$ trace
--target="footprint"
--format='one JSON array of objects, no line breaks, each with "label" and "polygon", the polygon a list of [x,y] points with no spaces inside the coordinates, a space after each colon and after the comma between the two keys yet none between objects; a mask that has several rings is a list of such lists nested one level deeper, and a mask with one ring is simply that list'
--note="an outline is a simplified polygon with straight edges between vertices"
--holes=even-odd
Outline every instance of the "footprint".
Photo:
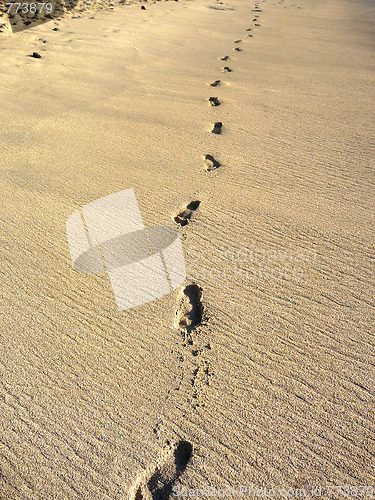
[{"label": "footprint", "polygon": [[229,56],[225,56],[220,58],[219,59],[223,61],[227,61],[229,58]]},{"label": "footprint", "polygon": [[237,40],[235,40],[234,43],[239,43],[243,40],[239,39]]},{"label": "footprint", "polygon": [[226,66],[222,68],[222,72],[224,73],[231,72],[233,71],[228,67]]},{"label": "footprint", "polygon": [[220,84],[220,80],[216,80],[216,81],[210,83],[209,85],[213,87],[215,87],[219,85]]},{"label": "footprint", "polygon": [[247,31],[251,31],[253,29],[249,28],[247,29],[245,30]]},{"label": "footprint", "polygon": [[221,104],[218,98],[216,97],[210,97],[209,96],[208,101],[211,106],[219,106]]},{"label": "footprint", "polygon": [[221,134],[222,130],[222,126],[223,126],[222,122],[215,122],[215,123],[211,131],[212,133],[217,134]]},{"label": "footprint", "polygon": [[193,447],[191,443],[182,439],[177,445],[173,447],[169,445],[163,452],[160,458],[152,468],[148,468],[144,473],[140,475],[129,496],[129,500],[170,500],[172,493],[174,484],[176,481],[185,470],[193,452]]},{"label": "footprint", "polygon": [[232,49],[234,50],[232,51],[238,51],[236,52],[242,51],[242,49],[238,47],[236,47]]},{"label": "footprint", "polygon": [[198,367],[194,370],[192,379],[191,380],[191,384],[193,389],[192,393],[192,397],[194,401],[192,406],[195,408],[199,406],[205,406],[205,403],[199,401],[202,390],[205,386],[208,387],[211,385],[211,379],[214,374],[209,361],[203,359],[200,363]]},{"label": "footprint", "polygon": [[259,24],[254,24],[254,26],[262,26]]},{"label": "footprint", "polygon": [[252,34],[248,34],[247,37],[253,37],[253,35]]},{"label": "footprint", "polygon": [[174,221],[180,225],[182,227],[188,224],[192,216],[194,211],[198,208],[201,202],[198,200],[190,202],[185,209],[181,210],[179,213],[174,216]]},{"label": "footprint", "polygon": [[209,172],[218,168],[221,164],[212,156],[208,154],[204,156],[204,167],[207,172]]},{"label": "footprint", "polygon": [[176,312],[175,327],[185,332],[190,333],[198,326],[202,323],[203,311],[203,307],[202,300],[203,292],[202,288],[195,284],[189,284],[183,290],[180,299],[180,303]]}]

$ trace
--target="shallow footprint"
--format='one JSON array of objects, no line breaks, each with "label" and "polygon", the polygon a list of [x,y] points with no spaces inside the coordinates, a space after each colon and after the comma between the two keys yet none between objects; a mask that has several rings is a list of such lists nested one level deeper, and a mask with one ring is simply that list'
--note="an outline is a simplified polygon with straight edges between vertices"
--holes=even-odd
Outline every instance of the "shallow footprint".
[{"label": "shallow footprint", "polygon": [[201,202],[198,200],[197,200],[190,202],[186,207],[186,208],[182,210],[174,216],[174,221],[182,227],[188,224],[192,216],[194,211],[198,208]]},{"label": "shallow footprint", "polygon": [[192,444],[182,439],[174,448],[169,446],[164,452],[153,468],[148,470],[140,476],[134,489],[128,500],[169,500],[171,496],[175,482],[185,470],[191,458],[193,450]]}]

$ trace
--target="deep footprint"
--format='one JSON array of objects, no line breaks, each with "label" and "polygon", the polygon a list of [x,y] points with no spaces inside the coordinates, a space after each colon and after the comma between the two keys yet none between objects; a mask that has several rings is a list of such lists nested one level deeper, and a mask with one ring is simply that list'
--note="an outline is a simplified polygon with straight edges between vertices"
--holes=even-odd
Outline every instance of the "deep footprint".
[{"label": "deep footprint", "polygon": [[204,156],[204,167],[207,172],[209,172],[216,169],[220,167],[220,163],[212,156],[208,154]]},{"label": "deep footprint", "polygon": [[152,496],[152,500],[169,500],[175,482],[182,473],[184,472],[191,457],[193,449],[191,443],[184,441],[180,441],[173,454],[174,460],[167,461],[161,468],[157,468],[147,484]]},{"label": "deep footprint", "polygon": [[242,51],[242,49],[238,47],[234,47],[236,48],[233,48],[233,50],[238,52],[241,51]]},{"label": "deep footprint", "polygon": [[175,326],[183,331],[190,333],[198,326],[202,323],[203,313],[203,307],[202,300],[203,292],[202,288],[195,284],[192,284],[185,287],[182,293],[179,306],[176,312]]},{"label": "deep footprint", "polygon": [[220,104],[220,102],[218,98],[216,97],[210,97],[209,96],[208,101],[211,106],[219,106]]},{"label": "deep footprint", "polygon": [[140,484],[134,496],[134,500],[146,500],[151,497],[154,500],[170,500],[172,493],[174,484],[176,481],[185,470],[193,452],[193,447],[191,443],[187,441],[181,440],[172,453],[170,449],[163,459],[156,465],[151,476],[145,478],[144,484]]},{"label": "deep footprint", "polygon": [[227,67],[223,67],[222,70],[223,73],[232,72],[232,71],[229,67],[225,66]]},{"label": "deep footprint", "polygon": [[223,61],[227,61],[229,58],[229,56],[225,56],[220,58],[219,59]]},{"label": "deep footprint", "polygon": [[210,86],[215,87],[219,85],[220,84],[220,80],[216,80],[216,81],[210,83]]},{"label": "deep footprint", "polygon": [[182,227],[188,224],[192,216],[194,211],[198,208],[201,202],[198,200],[189,203],[186,207],[186,208],[174,216],[174,221]]},{"label": "deep footprint", "polygon": [[212,133],[217,134],[221,134],[222,130],[222,126],[223,126],[222,122],[215,122],[215,123],[211,131]]}]

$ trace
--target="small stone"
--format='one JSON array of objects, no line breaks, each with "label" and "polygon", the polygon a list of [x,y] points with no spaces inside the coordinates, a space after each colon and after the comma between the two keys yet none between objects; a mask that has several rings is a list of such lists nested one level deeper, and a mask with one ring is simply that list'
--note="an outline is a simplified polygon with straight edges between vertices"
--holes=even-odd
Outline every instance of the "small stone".
[{"label": "small stone", "polygon": [[35,58],[40,58],[42,57],[39,53],[35,52],[33,52],[32,57]]}]

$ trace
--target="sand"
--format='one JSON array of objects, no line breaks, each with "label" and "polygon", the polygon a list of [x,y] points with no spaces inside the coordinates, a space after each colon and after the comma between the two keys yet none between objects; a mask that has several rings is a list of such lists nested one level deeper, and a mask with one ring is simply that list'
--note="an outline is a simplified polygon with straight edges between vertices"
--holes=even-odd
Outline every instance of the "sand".
[{"label": "sand", "polygon": [[[375,486],[374,459],[374,234],[373,226],[374,186],[374,2],[337,0],[259,0],[258,4],[242,0],[163,2],[115,6],[113,11],[85,12],[15,34],[3,33],[0,38],[1,146],[0,189],[0,276],[1,280],[0,333],[0,498],[23,500],[129,499],[172,498],[171,488],[190,488],[198,499],[205,497],[199,488],[213,487],[211,498],[220,498],[219,488],[275,488],[275,497],[282,498],[281,488],[305,488],[305,498],[316,498],[310,488],[322,486],[322,499],[329,496],[328,485]],[[159,299],[126,311],[118,311],[108,277],[76,272],[71,263],[65,225],[70,213],[91,201],[130,188],[134,189],[145,225],[178,227],[185,254],[187,278],[183,287]],[[182,226],[173,219],[193,201],[201,201]],[[216,160],[215,168],[207,168],[206,154]],[[209,106],[208,97],[218,97],[219,106]],[[253,492],[243,490],[242,498],[254,498]],[[221,121],[220,133],[210,132]],[[330,498],[343,498],[335,489]],[[188,499],[186,490],[174,490]],[[29,57],[36,50],[42,58]]]}]

